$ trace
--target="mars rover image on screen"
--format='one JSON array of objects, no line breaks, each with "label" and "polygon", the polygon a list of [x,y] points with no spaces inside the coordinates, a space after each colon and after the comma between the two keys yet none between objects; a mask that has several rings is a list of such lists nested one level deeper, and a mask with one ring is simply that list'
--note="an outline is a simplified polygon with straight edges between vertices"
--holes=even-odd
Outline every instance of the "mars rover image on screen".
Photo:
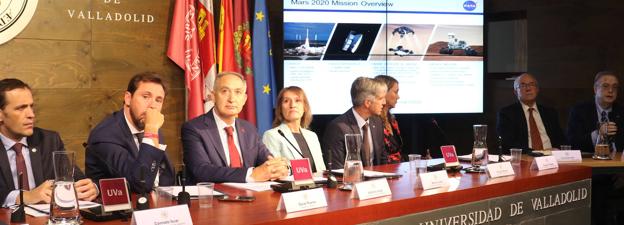
[{"label": "mars rover image on screen", "polygon": [[402,24],[389,24],[384,26],[373,48],[370,60],[421,60],[426,48],[428,39],[432,32],[434,25]]}]

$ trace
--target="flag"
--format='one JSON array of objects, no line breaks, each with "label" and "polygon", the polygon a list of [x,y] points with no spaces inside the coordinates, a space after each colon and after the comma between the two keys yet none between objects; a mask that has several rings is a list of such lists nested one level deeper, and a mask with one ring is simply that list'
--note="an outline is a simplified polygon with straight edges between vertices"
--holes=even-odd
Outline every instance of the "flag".
[{"label": "flag", "polygon": [[229,71],[237,72],[241,74],[245,77],[247,86],[247,100],[245,105],[239,115],[239,117],[246,120],[255,125],[256,124],[255,109],[255,99],[252,66],[251,37],[249,25],[248,5],[247,0],[234,0],[234,5],[231,0],[221,0],[219,52],[220,72]]},{"label": "flag", "polygon": [[176,0],[170,33],[170,38],[167,53],[168,57],[184,70],[186,90],[187,90],[187,119],[191,119],[204,113],[203,104],[203,78],[201,74],[200,60],[197,36],[196,15],[195,0]]},{"label": "flag", "polygon": [[235,57],[239,68],[246,81],[247,87],[247,101],[239,116],[253,124],[256,125],[256,107],[254,85],[254,80],[252,68],[252,49],[249,12],[248,0],[234,0],[234,18],[233,22],[234,32]]},{"label": "flag", "polygon": [[275,105],[275,79],[271,46],[270,33],[268,21],[268,17],[265,0],[256,0],[255,3],[253,31],[253,63],[256,109],[256,113],[258,132],[261,133],[272,128],[273,114],[273,108]]},{"label": "flag", "polygon": [[213,2],[212,0],[199,0],[197,6],[198,7],[197,14],[198,37],[199,43],[199,53],[201,64],[201,72],[203,79],[204,86],[203,84],[202,94],[204,101],[204,112],[208,112],[214,105],[213,99],[211,94],[214,84],[214,80],[216,76],[215,38],[214,28],[215,29],[214,23]]},{"label": "flag", "polygon": [[230,71],[233,72],[242,72],[237,68],[236,61],[234,55],[234,44],[232,14],[232,0],[222,0],[220,5],[219,24],[218,52],[218,72]]}]

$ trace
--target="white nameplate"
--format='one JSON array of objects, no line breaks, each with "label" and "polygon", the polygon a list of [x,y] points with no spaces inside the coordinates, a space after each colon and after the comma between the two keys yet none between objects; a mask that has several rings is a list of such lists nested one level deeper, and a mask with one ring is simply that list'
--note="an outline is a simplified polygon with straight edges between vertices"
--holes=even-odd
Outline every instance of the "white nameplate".
[{"label": "white nameplate", "polygon": [[352,191],[351,198],[354,198],[362,200],[379,197],[391,195],[391,191],[388,184],[387,180],[384,178],[378,179],[363,182],[359,182],[354,185],[354,190]]},{"label": "white nameplate", "polygon": [[441,170],[439,171],[424,173],[420,174],[420,178],[423,189],[425,190],[442,187],[448,185],[448,175],[446,171],[447,170]]},{"label": "white nameplate", "polygon": [[326,207],[327,203],[323,188],[317,188],[313,189],[291,192],[282,194],[276,210],[280,210],[285,209],[287,213],[306,210],[315,208]]},{"label": "white nameplate", "polygon": [[559,163],[580,163],[582,162],[581,151],[579,150],[561,150],[559,151],[553,151],[551,152],[552,154]]},{"label": "white nameplate", "polygon": [[188,206],[185,204],[183,205],[179,205],[168,207],[158,208],[146,210],[136,211],[133,212],[132,220],[131,225],[152,225],[156,224],[179,225],[192,225],[193,223],[190,215]]},{"label": "white nameplate", "polygon": [[503,162],[499,163],[487,164],[487,172],[490,178],[495,178],[515,175],[515,173],[512,166],[510,162]]},{"label": "white nameplate", "polygon": [[531,169],[535,170],[536,169],[539,171],[543,170],[552,169],[558,168],[558,164],[557,161],[554,156],[544,156],[540,157],[535,157],[532,163],[531,168]]}]

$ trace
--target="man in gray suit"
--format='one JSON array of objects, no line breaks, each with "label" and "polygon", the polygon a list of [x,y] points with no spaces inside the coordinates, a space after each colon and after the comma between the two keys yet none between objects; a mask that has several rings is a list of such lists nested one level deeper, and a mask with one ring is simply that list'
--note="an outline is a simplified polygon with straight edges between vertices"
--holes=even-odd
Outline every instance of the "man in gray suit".
[{"label": "man in gray suit", "polygon": [[262,142],[256,128],[252,124],[237,117],[247,99],[246,90],[246,82],[241,74],[230,72],[225,72],[216,75],[213,93],[215,106],[209,112],[183,124],[181,133],[184,150],[184,161],[190,174],[190,182],[239,182],[239,183],[272,180],[289,175],[286,161],[281,158],[274,158]]},{"label": "man in gray suit", "polygon": [[[343,168],[346,153],[345,146],[345,134],[362,134],[363,140],[361,151],[361,157],[364,166],[368,166],[384,164],[387,160],[387,154],[384,149],[383,136],[383,124],[380,118],[385,101],[385,97],[387,90],[385,83],[370,78],[362,77],[358,77],[353,83],[351,87],[351,98],[353,107],[340,116],[333,120],[327,127],[324,132],[322,144],[325,152],[324,156],[328,157],[325,161],[332,163],[331,169],[336,169]],[[333,156],[329,159],[329,154]]]}]

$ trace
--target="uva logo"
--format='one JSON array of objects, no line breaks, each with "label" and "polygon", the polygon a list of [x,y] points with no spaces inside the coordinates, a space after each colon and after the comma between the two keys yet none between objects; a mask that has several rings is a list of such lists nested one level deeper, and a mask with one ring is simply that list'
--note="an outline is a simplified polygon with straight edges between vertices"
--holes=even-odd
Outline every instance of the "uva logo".
[{"label": "uva logo", "polygon": [[109,189],[106,191],[108,196],[123,196],[124,194],[122,190],[116,189]]},{"label": "uva logo", "polygon": [[463,8],[468,11],[472,11],[476,9],[477,5],[476,2],[472,1],[469,0],[469,1],[464,2],[463,4]]},{"label": "uva logo", "polygon": [[297,173],[308,173],[308,170],[304,167],[297,167],[296,170]]}]

